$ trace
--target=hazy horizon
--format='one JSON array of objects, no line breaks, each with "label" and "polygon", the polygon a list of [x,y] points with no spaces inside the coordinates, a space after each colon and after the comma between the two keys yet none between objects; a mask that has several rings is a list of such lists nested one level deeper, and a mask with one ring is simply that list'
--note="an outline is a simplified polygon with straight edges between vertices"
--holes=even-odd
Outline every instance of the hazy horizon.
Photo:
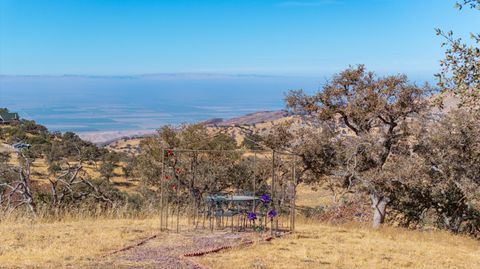
[{"label": "hazy horizon", "polygon": [[23,118],[32,119],[54,131],[94,132],[98,131],[151,130],[166,124],[192,123],[213,118],[229,118],[259,111],[284,109],[283,98],[287,90],[303,88],[310,90],[319,83],[313,79],[263,76],[218,76],[200,76],[160,77],[156,76],[136,77],[96,77],[80,76],[26,77],[6,76],[0,77],[0,105],[20,113]]},{"label": "hazy horizon", "polygon": [[[21,117],[34,120],[54,131],[71,131],[79,133],[114,131],[138,131],[153,130],[167,124],[193,123],[214,118],[230,118],[260,111],[268,111],[284,109],[283,97],[289,90],[300,89],[310,92],[318,90],[323,82],[327,80],[329,75],[316,77],[232,74],[176,73],[162,74],[126,75],[118,76],[73,75],[53,76],[0,76],[0,106],[19,113]],[[412,81],[423,83],[421,79]]]}]

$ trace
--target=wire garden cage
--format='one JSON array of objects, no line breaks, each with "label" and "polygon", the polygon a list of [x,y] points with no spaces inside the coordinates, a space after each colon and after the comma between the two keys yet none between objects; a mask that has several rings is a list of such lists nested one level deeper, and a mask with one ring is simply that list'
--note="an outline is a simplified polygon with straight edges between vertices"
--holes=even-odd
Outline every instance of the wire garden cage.
[{"label": "wire garden cage", "polygon": [[160,199],[159,203],[160,211],[160,230],[165,231],[174,231],[179,232],[183,229],[216,229],[229,230],[233,232],[246,231],[269,232],[273,235],[287,231],[293,231],[295,227],[295,197],[297,181],[295,155],[283,152],[259,150],[200,150],[178,149],[162,149],[161,180],[159,185]]}]

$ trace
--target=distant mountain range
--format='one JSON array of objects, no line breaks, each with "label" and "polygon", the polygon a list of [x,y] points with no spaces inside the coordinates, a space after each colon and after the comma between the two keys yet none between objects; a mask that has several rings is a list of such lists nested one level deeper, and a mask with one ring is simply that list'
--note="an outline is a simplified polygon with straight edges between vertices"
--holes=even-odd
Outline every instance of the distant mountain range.
[{"label": "distant mountain range", "polygon": [[[292,115],[293,114],[285,110],[278,110],[276,111],[263,111],[251,113],[241,116],[228,119],[216,118],[201,122],[202,123],[209,127],[215,127],[220,126],[224,127],[228,126],[233,127],[243,125],[252,125],[260,123],[272,122]],[[106,145],[120,139],[124,139],[137,138],[151,135],[155,133],[155,130],[126,130],[122,131],[105,131],[93,132],[79,133],[79,135],[82,139],[101,145]]]},{"label": "distant mountain range", "polygon": [[225,126],[246,125],[250,125],[272,121],[274,121],[284,117],[292,116],[292,113],[285,110],[280,110],[278,111],[263,111],[251,113],[242,116],[236,117],[229,119],[215,118],[202,122],[208,126]]}]

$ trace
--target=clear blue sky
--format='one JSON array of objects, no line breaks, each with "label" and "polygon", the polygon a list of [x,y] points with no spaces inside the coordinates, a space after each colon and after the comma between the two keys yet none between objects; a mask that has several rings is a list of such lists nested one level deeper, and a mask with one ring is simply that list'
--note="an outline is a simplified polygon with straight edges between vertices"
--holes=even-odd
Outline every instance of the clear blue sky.
[{"label": "clear blue sky", "polygon": [[145,0],[0,0],[0,74],[13,74],[57,75],[64,74],[117,75],[173,72],[194,72],[307,75],[336,72],[350,64],[365,63],[369,69],[381,72],[406,72],[410,74],[430,75],[436,72],[443,52],[440,46],[441,39],[435,35],[434,28],[439,27],[464,36],[480,28],[480,15],[478,11],[466,10],[461,12],[453,8],[455,0],[256,0],[219,1]]}]

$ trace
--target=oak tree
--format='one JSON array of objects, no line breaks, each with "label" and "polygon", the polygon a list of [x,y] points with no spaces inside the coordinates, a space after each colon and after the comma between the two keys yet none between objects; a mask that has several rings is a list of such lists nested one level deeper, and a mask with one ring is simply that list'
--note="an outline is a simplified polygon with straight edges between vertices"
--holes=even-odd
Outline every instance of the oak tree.
[{"label": "oak tree", "polygon": [[[319,126],[324,125],[328,126],[334,134],[328,143],[322,143],[322,149],[317,149],[316,152],[329,152],[319,159],[315,153],[304,160],[307,164],[316,158],[323,166],[321,170],[312,165],[312,170],[317,169],[317,176],[335,177],[342,181],[347,183],[348,188],[355,186],[370,195],[374,216],[373,224],[376,228],[384,222],[387,206],[390,201],[396,187],[402,180],[395,176],[396,167],[389,164],[410,155],[409,142],[411,127],[409,123],[413,117],[424,112],[427,105],[424,97],[430,90],[429,86],[420,87],[409,82],[405,75],[379,77],[372,72],[367,72],[363,64],[355,67],[351,67],[336,75],[315,94],[307,95],[302,90],[290,92],[286,99],[287,106],[296,113],[303,115],[307,121],[314,122]],[[326,160],[332,158],[331,162]]]}]

